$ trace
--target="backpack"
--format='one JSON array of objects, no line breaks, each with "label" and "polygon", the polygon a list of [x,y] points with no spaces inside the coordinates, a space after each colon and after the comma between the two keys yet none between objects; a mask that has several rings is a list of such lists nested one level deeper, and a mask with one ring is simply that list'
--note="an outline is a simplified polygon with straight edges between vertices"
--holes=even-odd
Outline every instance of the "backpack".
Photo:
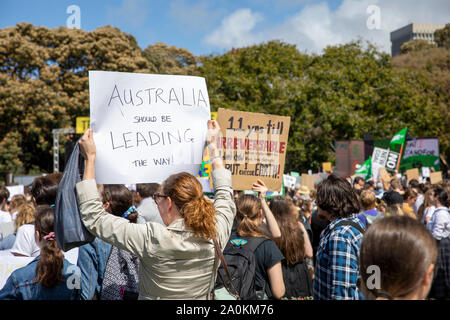
[{"label": "backpack", "polygon": [[128,252],[119,249],[113,246],[106,265],[100,296],[100,300],[137,300],[139,292],[138,285],[138,258]]},{"label": "backpack", "polygon": [[236,288],[237,293],[242,300],[256,300],[257,297],[255,285],[256,265],[256,258],[254,253],[260,244],[269,239],[262,237],[243,237],[241,238],[231,239],[227,244],[223,252],[223,255],[228,266],[233,285],[231,286],[222,265],[218,268],[218,276],[214,287],[216,291],[224,286],[222,281],[224,281],[228,288]]}]

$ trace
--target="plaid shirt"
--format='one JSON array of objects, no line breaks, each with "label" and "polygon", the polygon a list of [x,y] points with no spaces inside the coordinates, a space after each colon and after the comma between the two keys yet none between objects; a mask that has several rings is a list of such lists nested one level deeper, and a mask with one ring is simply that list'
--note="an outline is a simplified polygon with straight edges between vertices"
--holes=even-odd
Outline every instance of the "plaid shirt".
[{"label": "plaid shirt", "polygon": [[[357,281],[360,276],[359,271],[359,254],[360,246],[363,235],[354,226],[344,225],[338,226],[333,230],[334,226],[344,219],[337,219],[329,224],[322,232],[316,258],[314,285],[314,299],[319,300],[359,300],[364,298],[357,285]],[[356,214],[346,219],[351,220],[360,225],[364,230],[364,227]]]}]

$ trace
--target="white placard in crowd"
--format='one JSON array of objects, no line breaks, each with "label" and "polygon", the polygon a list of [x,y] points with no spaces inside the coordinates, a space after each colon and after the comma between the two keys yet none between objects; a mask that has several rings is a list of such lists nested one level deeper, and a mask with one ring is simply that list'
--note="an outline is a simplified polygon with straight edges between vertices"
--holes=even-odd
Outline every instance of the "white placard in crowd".
[{"label": "white placard in crowd", "polygon": [[33,257],[20,257],[12,255],[9,251],[0,251],[0,290],[4,285],[7,279],[12,272],[17,269],[25,266],[35,258]]},{"label": "white placard in crowd", "polygon": [[24,185],[16,185],[14,186],[6,186],[6,187],[9,191],[10,195],[8,199],[8,201],[11,201],[12,197],[17,194],[25,195],[24,194]]},{"label": "white placard in crowd", "polygon": [[430,168],[428,167],[423,167],[421,168],[422,172],[422,176],[426,178],[426,177],[430,177]]},{"label": "white placard in crowd", "polygon": [[291,176],[289,175],[285,175],[284,173],[283,178],[283,180],[284,186],[289,188],[294,189],[295,187],[296,181],[297,181],[296,177]]},{"label": "white placard in crowd", "polygon": [[207,121],[210,117],[210,104],[205,79],[201,77],[94,71],[89,71],[90,118],[97,150],[96,163],[96,181],[101,184],[130,184],[155,182],[160,183],[172,174],[185,171],[197,176],[201,165],[207,130]]}]

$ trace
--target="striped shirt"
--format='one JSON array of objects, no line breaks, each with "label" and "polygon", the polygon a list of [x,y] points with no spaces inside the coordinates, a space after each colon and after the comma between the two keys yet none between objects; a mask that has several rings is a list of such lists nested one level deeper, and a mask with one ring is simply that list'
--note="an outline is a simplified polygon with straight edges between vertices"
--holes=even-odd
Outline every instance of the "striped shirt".
[{"label": "striped shirt", "polygon": [[[359,300],[364,298],[357,285],[358,278],[360,277],[359,266],[359,256],[360,246],[363,234],[353,226],[347,225],[341,225],[334,228],[343,218],[332,221],[322,232],[316,258],[314,285],[314,300]],[[344,219],[349,220],[359,224],[363,230],[364,227],[356,214]]]}]

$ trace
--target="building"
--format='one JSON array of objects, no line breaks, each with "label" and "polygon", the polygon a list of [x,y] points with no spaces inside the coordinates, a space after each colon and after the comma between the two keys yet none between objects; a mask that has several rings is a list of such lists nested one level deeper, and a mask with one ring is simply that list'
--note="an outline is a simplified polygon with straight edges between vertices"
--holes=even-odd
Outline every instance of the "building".
[{"label": "building", "polygon": [[446,24],[436,24],[416,23],[412,23],[390,33],[391,45],[391,55],[393,56],[397,55],[401,53],[400,49],[403,44],[408,41],[417,39],[428,40],[429,42],[434,44],[434,33],[436,30],[444,28]]}]

